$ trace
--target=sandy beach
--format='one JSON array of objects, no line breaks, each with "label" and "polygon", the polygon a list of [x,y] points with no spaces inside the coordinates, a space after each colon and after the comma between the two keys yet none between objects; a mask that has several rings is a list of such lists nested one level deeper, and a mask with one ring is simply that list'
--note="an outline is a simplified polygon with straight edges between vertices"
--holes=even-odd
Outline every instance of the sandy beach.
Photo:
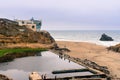
[{"label": "sandy beach", "polygon": [[81,42],[77,42],[61,41],[57,41],[57,44],[61,47],[66,47],[72,51],[65,54],[68,54],[73,57],[84,59],[87,59],[93,61],[102,66],[107,66],[113,77],[114,76],[120,78],[120,53],[112,52],[114,51],[109,51],[106,49],[107,47],[99,45],[94,44],[94,43]]}]

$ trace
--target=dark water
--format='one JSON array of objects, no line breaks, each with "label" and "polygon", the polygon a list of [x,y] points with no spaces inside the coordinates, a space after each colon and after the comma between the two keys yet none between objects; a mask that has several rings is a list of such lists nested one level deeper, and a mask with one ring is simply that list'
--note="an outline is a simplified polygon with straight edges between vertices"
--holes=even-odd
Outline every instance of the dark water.
[{"label": "dark water", "polygon": [[87,72],[82,72],[74,73],[60,74],[54,75],[50,72],[57,70],[62,70],[73,69],[77,69],[86,68],[84,67],[79,65],[73,62],[68,63],[70,62],[68,60],[60,59],[59,56],[49,51],[44,51],[46,52],[43,52],[42,51],[41,56],[26,57],[22,58],[18,58],[11,62],[1,63],[0,64],[0,73],[7,75],[9,77],[14,79],[15,80],[28,80],[28,77],[31,72],[36,71],[40,73],[41,74],[47,74],[47,77],[51,77],[51,78],[56,76],[58,77],[73,76],[85,75],[89,75],[93,73]]}]

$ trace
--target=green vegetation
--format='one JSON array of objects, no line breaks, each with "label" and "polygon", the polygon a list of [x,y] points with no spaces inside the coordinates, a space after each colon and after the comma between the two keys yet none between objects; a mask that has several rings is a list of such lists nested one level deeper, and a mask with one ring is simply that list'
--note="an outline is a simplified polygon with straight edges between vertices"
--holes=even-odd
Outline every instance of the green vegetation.
[{"label": "green vegetation", "polygon": [[0,57],[1,57],[7,54],[16,53],[24,53],[33,52],[37,52],[46,51],[48,49],[38,48],[13,48],[11,49],[1,49],[0,52]]}]

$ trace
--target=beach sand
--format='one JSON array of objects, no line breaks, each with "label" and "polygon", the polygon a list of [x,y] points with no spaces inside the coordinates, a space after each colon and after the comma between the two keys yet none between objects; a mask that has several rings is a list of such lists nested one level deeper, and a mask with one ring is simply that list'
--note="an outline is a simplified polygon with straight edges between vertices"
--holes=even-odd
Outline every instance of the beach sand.
[{"label": "beach sand", "polygon": [[109,51],[106,49],[107,47],[99,45],[94,44],[94,43],[81,42],[77,42],[61,41],[57,41],[57,43],[60,47],[64,48],[62,47],[66,47],[72,51],[65,54],[68,54],[73,57],[84,59],[87,59],[93,61],[102,66],[107,66],[112,75],[117,77],[120,78],[120,53],[112,52],[114,51]]}]

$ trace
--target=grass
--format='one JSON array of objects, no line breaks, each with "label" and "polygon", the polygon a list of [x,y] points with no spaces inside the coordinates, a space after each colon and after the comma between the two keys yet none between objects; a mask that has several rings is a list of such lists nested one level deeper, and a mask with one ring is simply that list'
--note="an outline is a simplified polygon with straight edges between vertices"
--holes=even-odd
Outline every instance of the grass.
[{"label": "grass", "polygon": [[10,49],[1,49],[0,52],[0,57],[5,56],[3,55],[14,53],[18,53],[31,52],[37,52],[46,51],[48,49],[38,48],[12,48]]}]

